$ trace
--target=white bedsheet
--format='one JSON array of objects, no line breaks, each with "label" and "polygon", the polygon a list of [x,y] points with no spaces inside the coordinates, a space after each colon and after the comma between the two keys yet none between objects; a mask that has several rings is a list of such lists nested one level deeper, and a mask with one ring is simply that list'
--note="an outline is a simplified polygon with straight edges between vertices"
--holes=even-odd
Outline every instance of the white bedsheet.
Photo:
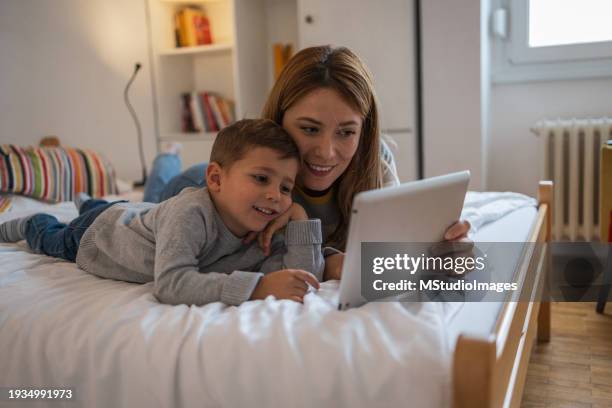
[{"label": "white bedsheet", "polygon": [[[101,279],[82,272],[73,264],[29,252],[23,243],[0,245],[0,387],[72,387],[80,403],[75,406],[99,407],[282,406],[394,406],[442,407],[450,405],[452,344],[448,344],[445,319],[457,310],[442,303],[403,304],[399,303],[373,303],[344,312],[336,311],[338,282],[324,282],[318,292],[306,295],[303,305],[289,301],[266,300],[248,302],[236,308],[217,303],[201,307],[160,305],[151,294],[151,284],[140,285]],[[0,214],[0,221],[42,210],[56,214],[66,221],[76,214],[71,203],[50,206],[21,199],[14,202],[11,213]],[[499,219],[507,209],[501,204],[496,211]]]}]

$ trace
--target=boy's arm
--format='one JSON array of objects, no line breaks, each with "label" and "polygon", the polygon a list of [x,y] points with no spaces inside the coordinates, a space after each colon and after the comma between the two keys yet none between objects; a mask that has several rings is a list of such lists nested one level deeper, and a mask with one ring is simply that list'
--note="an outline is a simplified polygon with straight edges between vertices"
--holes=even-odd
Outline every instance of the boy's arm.
[{"label": "boy's arm", "polygon": [[217,301],[232,305],[238,305],[249,299],[256,285],[263,274],[251,272],[235,271],[230,274],[212,272],[200,273],[198,267],[198,257],[207,239],[204,219],[202,214],[192,211],[179,211],[170,217],[160,217],[156,230],[156,251],[154,271],[154,294],[160,302],[168,304],[176,304],[201,305]]},{"label": "boy's arm", "polygon": [[322,241],[321,222],[319,219],[310,219],[308,220],[290,221],[287,225],[285,232],[285,244],[279,239],[273,241],[271,255],[265,260],[260,269],[264,273],[270,272],[283,269],[301,269],[312,273],[320,281],[322,280],[324,267],[325,265],[321,248]]}]

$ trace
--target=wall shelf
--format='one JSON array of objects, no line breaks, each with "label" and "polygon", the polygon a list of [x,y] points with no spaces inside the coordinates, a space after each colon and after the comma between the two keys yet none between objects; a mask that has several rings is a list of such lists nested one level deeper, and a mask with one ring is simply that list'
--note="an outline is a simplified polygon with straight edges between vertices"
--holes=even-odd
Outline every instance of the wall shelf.
[{"label": "wall shelf", "polygon": [[[163,142],[180,142],[185,146],[181,153],[184,167],[207,160],[217,132],[182,133],[182,94],[208,92],[234,103],[235,119],[259,116],[271,85],[272,71],[272,44],[276,42],[287,42],[287,32],[296,33],[289,38],[297,37],[296,0],[147,0],[150,19],[150,34],[152,49],[153,92],[155,100],[156,132],[158,152]],[[187,6],[194,6],[202,10],[209,21],[213,44],[188,47],[176,47],[176,13]]]},{"label": "wall shelf", "polygon": [[195,54],[201,54],[221,52],[231,52],[234,48],[233,44],[211,44],[209,45],[196,46],[188,47],[184,47],[168,49],[164,50],[159,53],[160,56],[190,55]]}]

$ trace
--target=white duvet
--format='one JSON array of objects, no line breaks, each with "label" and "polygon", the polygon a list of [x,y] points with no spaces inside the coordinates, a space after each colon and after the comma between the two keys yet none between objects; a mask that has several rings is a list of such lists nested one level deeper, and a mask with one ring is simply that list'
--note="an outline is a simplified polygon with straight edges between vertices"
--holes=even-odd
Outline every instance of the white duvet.
[{"label": "white duvet", "polygon": [[[29,252],[23,242],[16,244],[0,244],[0,387],[68,387],[73,389],[77,403],[65,403],[71,407],[238,407],[387,406],[444,407],[450,405],[452,344],[446,344],[445,319],[452,314],[451,307],[440,303],[403,304],[399,303],[372,303],[344,312],[336,311],[338,282],[324,282],[319,291],[307,294],[303,304],[272,299],[247,302],[239,307],[228,307],[220,303],[199,307],[161,305],[151,294],[151,284],[140,285],[101,279],[80,271],[74,264]],[[0,221],[42,210],[58,215],[60,219],[68,220],[77,214],[70,202],[51,206],[16,197],[11,213],[0,214]],[[512,210],[501,201],[496,207],[491,199],[484,204],[465,205],[478,213],[470,220],[476,224],[480,218],[495,219]],[[533,205],[533,201],[523,198],[522,206]]]}]

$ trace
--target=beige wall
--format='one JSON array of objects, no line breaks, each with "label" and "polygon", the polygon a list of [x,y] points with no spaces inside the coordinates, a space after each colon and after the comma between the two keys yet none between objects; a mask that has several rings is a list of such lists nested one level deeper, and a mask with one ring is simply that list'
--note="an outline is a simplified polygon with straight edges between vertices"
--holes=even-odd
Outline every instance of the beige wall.
[{"label": "beige wall", "polygon": [[612,78],[607,79],[573,80],[497,85],[493,85],[491,99],[491,131],[489,139],[489,189],[515,191],[535,195],[540,174],[539,162],[541,157],[539,139],[528,130],[539,120],[544,119],[612,116]]},{"label": "beige wall", "polygon": [[444,0],[422,0],[423,109],[424,157],[425,176],[429,177],[451,172],[469,169],[472,175],[469,189],[478,190],[485,188],[484,167],[484,136],[486,123],[485,119],[488,94],[488,84],[481,81],[483,69],[486,75],[487,67],[482,65],[481,56],[481,1],[463,0],[454,1]]},{"label": "beige wall", "polygon": [[145,19],[145,0],[1,0],[0,6],[0,143],[13,143],[21,145],[37,144],[43,135],[58,135],[64,144],[77,147],[94,149],[104,154],[113,162],[120,177],[127,179],[140,179],[140,173],[135,128],[123,101],[123,89],[133,70],[134,62],[141,61],[144,67],[130,90],[131,100],[142,122],[147,157],[150,161],[155,154],[151,91]]}]

